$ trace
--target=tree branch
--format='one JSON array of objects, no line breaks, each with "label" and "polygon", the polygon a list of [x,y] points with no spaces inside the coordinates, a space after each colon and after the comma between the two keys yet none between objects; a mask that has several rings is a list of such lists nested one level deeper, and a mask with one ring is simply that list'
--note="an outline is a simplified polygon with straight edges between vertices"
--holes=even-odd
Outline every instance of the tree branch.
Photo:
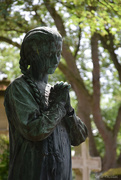
[{"label": "tree branch", "polygon": [[[117,69],[119,77],[120,84],[121,82],[121,65],[118,61],[116,54],[115,53],[114,44],[113,40],[114,42],[114,37],[107,29],[108,35],[102,36],[98,34],[99,37],[101,41],[104,48],[107,49],[114,64],[116,69]],[[109,44],[106,43],[109,42]]]},{"label": "tree branch", "polygon": [[68,80],[68,81],[73,82],[74,81],[78,84],[80,84],[81,88],[84,89],[85,89],[85,87],[83,83],[83,81],[80,77],[80,79],[77,77],[75,75],[73,71],[71,71],[69,67],[60,62],[58,68],[59,66],[59,68],[64,74]]},{"label": "tree branch", "polygon": [[[63,72],[67,79],[70,83],[75,92],[77,92],[77,91],[78,90],[74,87],[77,86],[79,91],[79,95],[84,97],[85,95],[85,99],[90,102],[92,102],[92,96],[90,95],[85,87],[84,83],[82,79],[82,78],[77,75],[77,77],[73,70],[71,71],[69,67],[65,65],[60,62],[58,68],[59,66],[59,69]],[[79,98],[78,93],[77,93],[77,97]]]},{"label": "tree branch", "polygon": [[20,47],[20,43],[19,45],[17,42],[15,42],[8,38],[1,36],[0,37],[0,41],[2,41],[12,45],[15,46],[20,49],[21,45]]},{"label": "tree branch", "polygon": [[76,75],[77,73],[79,77],[80,75],[80,74],[77,68],[75,61],[75,59],[71,52],[67,43],[63,42],[62,55],[66,61],[67,64],[70,70],[73,71]]},{"label": "tree branch", "polygon": [[102,119],[101,111],[100,106],[100,80],[99,82],[100,74],[99,58],[98,55],[98,38],[96,33],[95,32],[91,38],[91,48],[92,52],[93,70],[93,104],[92,108],[93,116],[94,121],[103,139],[105,146],[105,155],[103,159],[103,168],[106,170],[112,167],[116,160],[116,139],[113,135],[112,131],[111,130],[110,132],[104,123]]},{"label": "tree branch", "polygon": [[121,151],[120,154],[118,157],[117,162],[117,166],[120,167],[121,167]]},{"label": "tree branch", "polygon": [[81,29],[79,25],[78,36],[78,43],[75,50],[74,58],[76,59],[77,54],[79,50],[81,37]]},{"label": "tree branch", "polygon": [[[54,3],[50,2],[50,0],[44,0],[45,5],[46,7],[50,13],[55,22],[56,26],[58,30],[61,34],[62,36],[66,36],[66,33],[62,18],[61,17],[56,11],[54,7]],[[80,75],[80,74],[77,68],[75,61],[75,59],[71,52],[69,48],[69,45],[67,43],[63,42],[63,49],[62,54],[67,63],[68,66],[70,70],[74,72],[76,75],[77,73],[79,77]]]},{"label": "tree branch", "polygon": [[118,114],[116,120],[114,127],[113,131],[114,129],[114,135],[116,138],[119,131],[121,123],[121,105],[118,110]]},{"label": "tree branch", "polygon": [[59,14],[57,13],[54,7],[54,3],[50,2],[50,0],[44,0],[44,3],[47,9],[54,20],[55,22],[55,24],[58,30],[62,36],[62,37],[66,36],[66,33],[63,21]]},{"label": "tree branch", "polygon": [[9,26],[9,29],[6,28],[3,30],[7,32],[14,31],[18,33],[23,33],[28,32],[24,30],[22,30],[24,31],[13,28],[10,28]]},{"label": "tree branch", "polygon": [[37,10],[41,7],[38,5],[34,5],[33,8],[34,13],[35,11],[34,19],[35,19],[40,22],[42,23],[40,24],[46,26],[46,24],[42,19],[38,13]]},{"label": "tree branch", "polygon": [[98,54],[98,40],[97,35],[95,32],[91,39],[91,49],[92,53],[93,69],[93,106],[92,108],[94,121],[106,145],[107,140],[111,139],[110,138],[110,134],[108,130],[107,130],[105,125],[102,119],[100,105],[100,70]]}]

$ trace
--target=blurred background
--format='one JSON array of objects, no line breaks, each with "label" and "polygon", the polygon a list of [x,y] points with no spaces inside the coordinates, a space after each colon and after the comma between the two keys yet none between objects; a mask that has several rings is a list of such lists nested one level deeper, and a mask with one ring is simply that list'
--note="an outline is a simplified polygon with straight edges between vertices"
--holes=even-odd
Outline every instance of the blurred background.
[{"label": "blurred background", "polygon": [[[77,114],[86,125],[89,133],[89,153],[91,157],[101,157],[101,173],[113,169],[114,171],[112,175],[105,175],[105,177],[118,177],[121,173],[121,125],[121,0],[52,0],[4,0],[0,0],[0,82],[0,128],[1,140],[0,145],[2,150],[0,152],[0,180],[6,179],[7,174],[9,150],[5,150],[9,143],[7,136],[5,137],[8,133],[8,125],[3,116],[4,112],[3,108],[4,92],[8,84],[21,74],[19,67],[20,49],[23,38],[26,32],[33,28],[41,26],[48,26],[58,30],[63,38],[63,47],[61,61],[56,71],[49,79],[49,83],[53,85],[57,81],[66,81],[71,84],[71,90],[70,92],[72,105],[75,109]],[[95,180],[98,175],[91,174],[90,178]],[[120,171],[116,171],[118,168]],[[118,173],[115,175],[115,171]]]}]

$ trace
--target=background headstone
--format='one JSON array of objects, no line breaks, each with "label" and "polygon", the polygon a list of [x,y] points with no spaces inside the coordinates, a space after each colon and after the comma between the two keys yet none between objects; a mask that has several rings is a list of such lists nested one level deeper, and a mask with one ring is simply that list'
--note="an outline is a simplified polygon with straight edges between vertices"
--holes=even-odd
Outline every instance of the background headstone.
[{"label": "background headstone", "polygon": [[83,143],[75,149],[75,154],[72,158],[72,167],[74,171],[76,176],[76,180],[90,180],[90,173],[92,172],[96,172],[101,171],[101,158],[99,157],[91,157],[89,154],[89,141],[87,138],[86,142]]}]

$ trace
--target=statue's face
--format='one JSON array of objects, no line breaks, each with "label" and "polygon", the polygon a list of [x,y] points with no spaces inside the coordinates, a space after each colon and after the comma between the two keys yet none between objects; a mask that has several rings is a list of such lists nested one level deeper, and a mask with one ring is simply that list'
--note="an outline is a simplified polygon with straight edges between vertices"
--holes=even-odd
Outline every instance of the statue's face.
[{"label": "statue's face", "polygon": [[30,71],[33,73],[31,73],[35,80],[36,79],[41,79],[41,76],[45,74],[53,74],[58,65],[60,61],[61,54],[62,48],[62,41],[49,41],[49,40],[43,43],[40,43],[38,36],[36,37],[37,38],[33,37],[33,42],[31,38],[30,41],[27,41],[24,46],[24,51],[26,56],[24,57],[28,58],[28,61],[30,61]]},{"label": "statue's face", "polygon": [[47,74],[51,74],[54,73],[54,72],[58,65],[60,61],[61,54],[62,48],[62,41],[58,41],[56,42],[51,42],[50,48],[48,49],[47,58],[47,64],[46,69],[47,67],[46,71],[47,69]]}]

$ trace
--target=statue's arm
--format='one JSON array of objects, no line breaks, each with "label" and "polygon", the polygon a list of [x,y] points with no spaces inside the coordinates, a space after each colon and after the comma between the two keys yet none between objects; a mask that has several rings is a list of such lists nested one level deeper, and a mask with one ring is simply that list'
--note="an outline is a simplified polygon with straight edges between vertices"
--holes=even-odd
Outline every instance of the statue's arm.
[{"label": "statue's arm", "polygon": [[67,126],[68,132],[70,137],[71,143],[71,145],[76,146],[77,146],[86,140],[86,139],[88,135],[87,127],[85,125],[75,113],[74,114],[70,116],[66,116],[65,119]]},{"label": "statue's arm", "polygon": [[[34,119],[31,119],[30,117],[28,124],[27,122],[26,127],[24,133],[25,134],[26,134],[27,139],[33,140],[34,141],[38,141],[42,140],[46,138],[52,133],[54,129],[64,116],[65,116],[66,112],[61,103],[60,102],[57,106],[57,104],[52,106],[49,111],[42,112],[39,116]],[[34,112],[33,113],[34,115]]]},{"label": "statue's arm", "polygon": [[[40,113],[38,104],[36,102],[34,98],[26,86],[20,83],[14,83],[11,87],[7,93],[5,103],[6,110],[9,121],[16,129],[22,136],[29,140],[34,141],[40,141],[48,137],[53,131],[56,126],[66,114],[66,111],[62,102],[60,102],[57,104],[53,104],[51,108],[47,111]],[[8,98],[9,96],[9,103],[7,103]]]}]

